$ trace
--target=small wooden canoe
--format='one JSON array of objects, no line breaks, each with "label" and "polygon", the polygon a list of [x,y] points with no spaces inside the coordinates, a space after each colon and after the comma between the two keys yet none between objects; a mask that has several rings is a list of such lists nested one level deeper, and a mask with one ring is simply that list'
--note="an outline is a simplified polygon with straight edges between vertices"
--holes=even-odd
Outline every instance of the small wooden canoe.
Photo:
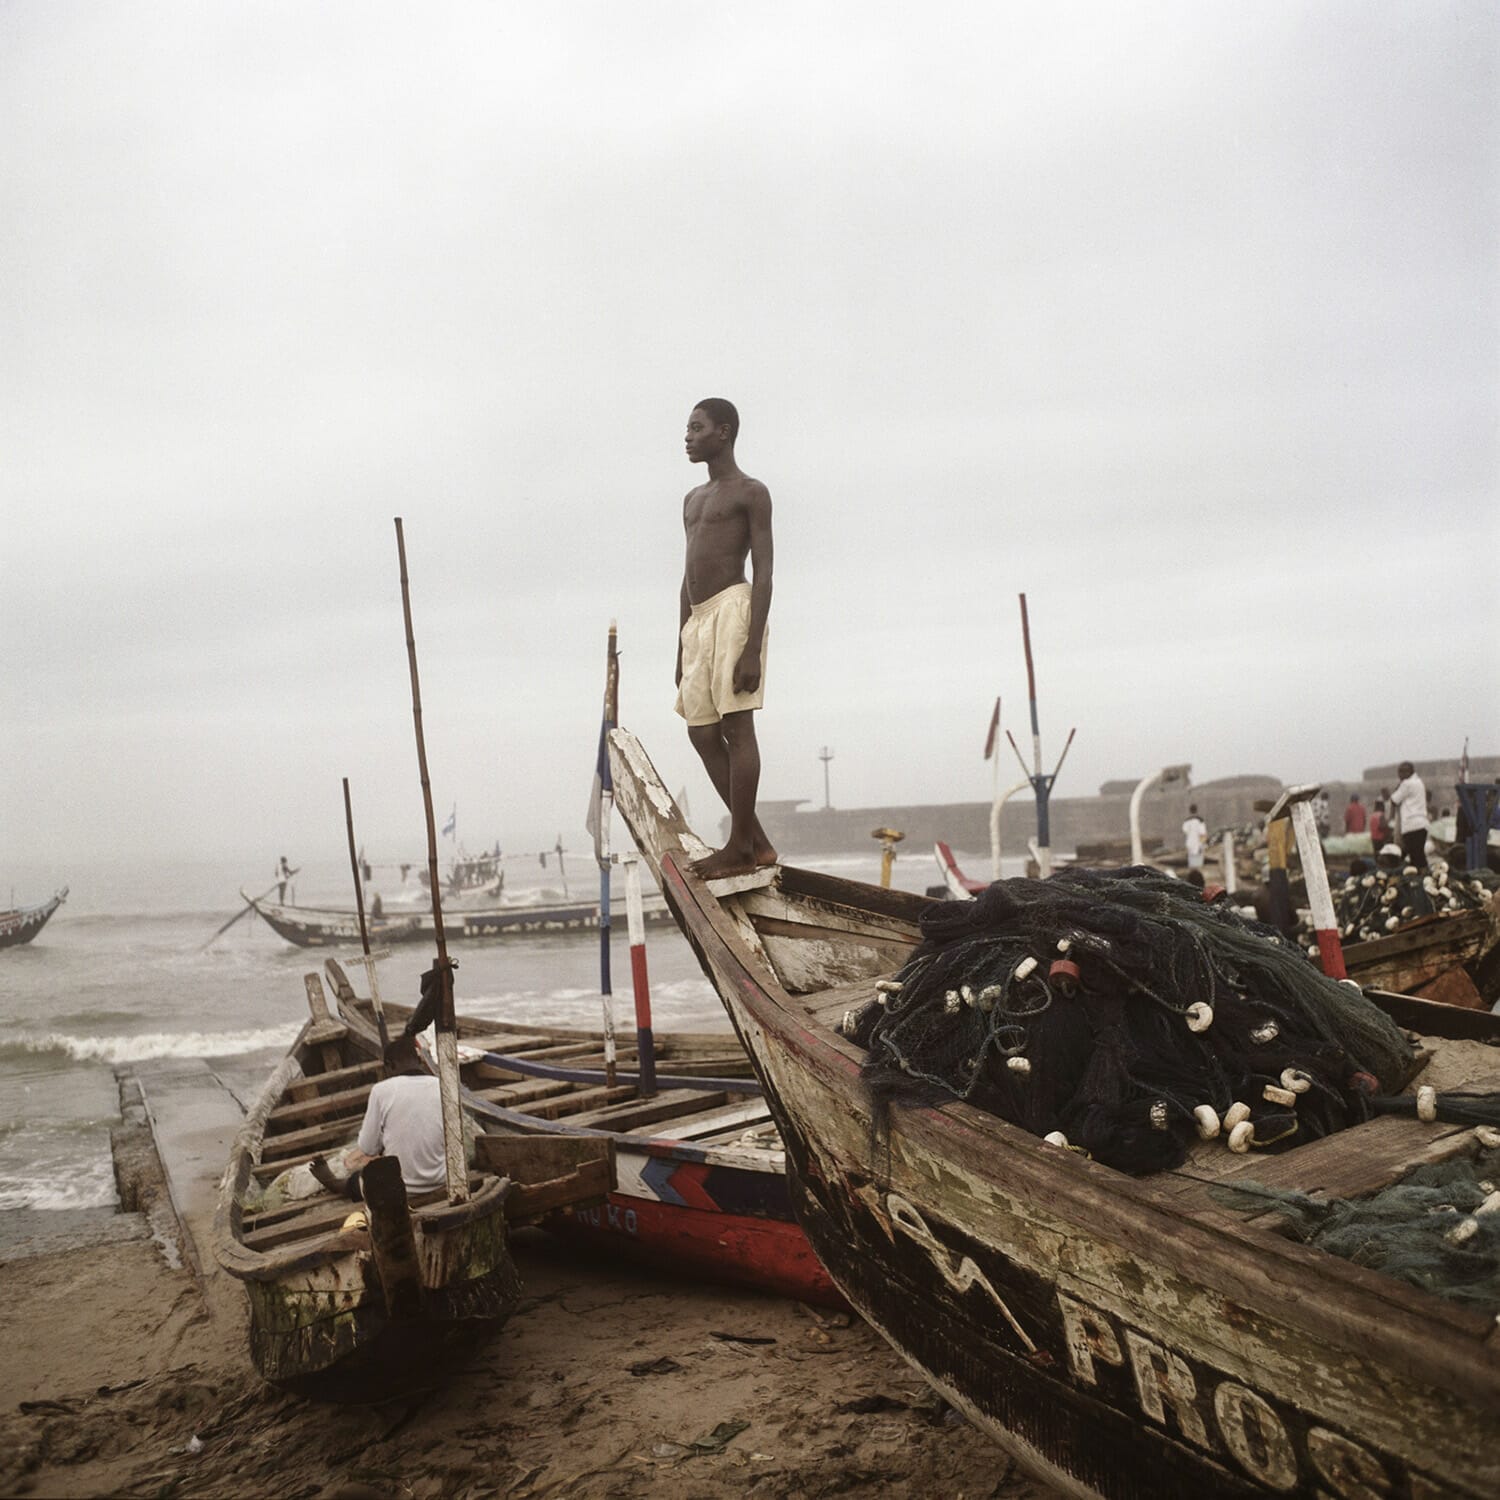
[{"label": "small wooden canoe", "polygon": [[245,1284],[250,1306],[250,1345],[254,1366],[268,1381],[301,1394],[330,1400],[367,1401],[430,1387],[477,1338],[503,1321],[519,1301],[520,1285],[507,1245],[507,1203],[514,1189],[511,1178],[487,1171],[471,1174],[467,1200],[451,1205],[442,1191],[408,1200],[395,1158],[378,1158],[365,1169],[365,1208],[315,1188],[309,1196],[263,1202],[265,1187],[289,1168],[354,1141],[371,1088],[381,1074],[379,1044],[330,1015],[320,977],[311,973],[305,980],[312,1016],[271,1078],[234,1142],[216,1210],[213,1243],[220,1266]]},{"label": "small wooden canoe", "polygon": [[[621,1040],[614,1085],[605,1076],[602,1038],[586,1030],[518,1025],[459,1015],[456,1022],[464,1103],[482,1130],[481,1151],[497,1150],[496,1142],[533,1140],[550,1135],[610,1145],[617,1184],[602,1203],[557,1211],[545,1221],[550,1231],[607,1254],[696,1278],[744,1285],[809,1302],[842,1305],[842,1301],[796,1220],[786,1175],[785,1152],[749,1061],[734,1037],[721,1034],[657,1034],[655,1042],[657,1092],[642,1098],[635,1049]],[[340,963],[330,958],[324,966],[345,1017],[372,1042],[376,1024],[370,1001],[356,995]],[[411,1009],[385,1003],[389,1025],[404,1025]]]},{"label": "small wooden canoe", "polygon": [[69,888],[65,886],[49,900],[34,906],[0,911],[0,948],[17,946],[31,942],[67,897]]},{"label": "small wooden canoe", "polygon": [[[1032,1472],[1070,1494],[1122,1500],[1202,1500],[1202,1496],[1487,1497],[1500,1493],[1500,1338],[1493,1313],[1440,1298],[1278,1234],[1265,1215],[1245,1219],[1217,1207],[1209,1189],[1238,1173],[1266,1184],[1351,1197],[1387,1186],[1414,1164],[1472,1151],[1473,1130],[1387,1115],[1276,1156],[1193,1153],[1182,1168],[1143,1178],[1126,1176],[957,1101],[930,1108],[893,1104],[879,1134],[860,1072],[865,1054],[841,1033],[840,1018],[874,999],[876,981],[897,971],[917,943],[926,898],[790,868],[707,884],[691,863],[702,850],[634,736],[615,730],[610,745],[616,802],[746,1045],[786,1144],[798,1217],[843,1294],[933,1385]],[[1471,1066],[1470,1087],[1500,1088],[1500,1050],[1443,1041],[1448,1018],[1500,1032],[1490,1016],[1408,1000],[1423,1013],[1422,1030]]]}]

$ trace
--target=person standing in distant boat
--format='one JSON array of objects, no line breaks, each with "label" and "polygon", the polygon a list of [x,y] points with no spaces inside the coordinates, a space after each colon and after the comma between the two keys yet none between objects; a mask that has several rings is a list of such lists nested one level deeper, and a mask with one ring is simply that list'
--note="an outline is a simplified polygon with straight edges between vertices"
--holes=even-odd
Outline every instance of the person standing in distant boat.
[{"label": "person standing in distant boat", "polygon": [[1201,871],[1203,867],[1205,848],[1208,832],[1206,825],[1199,815],[1196,803],[1189,806],[1189,816],[1182,826],[1184,837],[1188,869]]},{"label": "person standing in distant boat", "polygon": [[[706,879],[742,874],[777,863],[777,855],[755,813],[761,763],[753,715],[763,704],[767,624],[772,592],[773,545],[771,496],[765,485],[740,471],[734,454],[740,419],[733,404],[719,397],[698,402],[688,420],[685,443],[688,460],[707,465],[708,482],[690,491],[684,499],[685,567],[680,596],[680,628],[676,667],[677,711],[687,722],[689,738],[730,814],[730,835],[723,848],[697,862],[695,870]],[[747,556],[753,581],[745,580]]]},{"label": "person standing in distant boat", "polygon": [[1399,784],[1391,795],[1390,802],[1395,815],[1400,846],[1407,860],[1421,871],[1427,868],[1425,847],[1428,836],[1429,820],[1425,785],[1410,761],[1404,761],[1398,766]]}]

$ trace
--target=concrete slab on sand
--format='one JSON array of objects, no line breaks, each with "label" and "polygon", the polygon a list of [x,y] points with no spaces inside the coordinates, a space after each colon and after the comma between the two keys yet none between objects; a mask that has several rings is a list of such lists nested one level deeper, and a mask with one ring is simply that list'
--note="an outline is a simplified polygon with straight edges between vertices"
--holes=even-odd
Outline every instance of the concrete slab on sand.
[{"label": "concrete slab on sand", "polygon": [[185,1257],[200,1276],[211,1267],[210,1234],[219,1185],[232,1142],[244,1118],[240,1103],[203,1059],[162,1058],[136,1064],[134,1072],[151,1125],[172,1203],[183,1231]]}]

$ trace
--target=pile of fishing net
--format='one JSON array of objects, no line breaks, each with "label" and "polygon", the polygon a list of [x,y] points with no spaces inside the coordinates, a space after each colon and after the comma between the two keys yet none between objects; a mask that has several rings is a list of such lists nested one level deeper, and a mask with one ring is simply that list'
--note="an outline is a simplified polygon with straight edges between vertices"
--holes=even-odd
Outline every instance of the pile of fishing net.
[{"label": "pile of fishing net", "polygon": [[[1353,985],[1334,983],[1308,964],[1299,947],[1191,885],[1142,867],[1104,872],[1070,868],[1044,881],[997,881],[975,900],[937,903],[922,916],[923,942],[893,981],[880,981],[877,1000],[844,1018],[843,1031],[869,1052],[862,1074],[877,1104],[959,1099],[1128,1173],[1148,1173],[1181,1164],[1194,1141],[1218,1138],[1237,1151],[1283,1148],[1331,1133],[1378,1112],[1416,1112],[1412,1096],[1396,1097],[1415,1067],[1413,1050],[1403,1033]],[[1489,1103],[1442,1096],[1443,1119],[1500,1121]]]},{"label": "pile of fishing net", "polygon": [[[1439,1296],[1500,1310],[1500,1149],[1489,1147],[1471,1155],[1416,1168],[1396,1184],[1361,1200],[1316,1199],[1295,1191],[1270,1188],[1252,1181],[1210,1187],[1210,1195],[1223,1206],[1250,1214],[1271,1210],[1283,1215],[1295,1238],[1359,1265],[1389,1274]],[[1500,1144],[1500,1137],[1483,1130],[1480,1134]]]},{"label": "pile of fishing net", "polygon": [[1380,938],[1417,918],[1486,909],[1490,901],[1489,888],[1479,878],[1450,870],[1446,863],[1434,862],[1425,873],[1409,864],[1352,874],[1334,892],[1340,934],[1345,941],[1356,942]]}]

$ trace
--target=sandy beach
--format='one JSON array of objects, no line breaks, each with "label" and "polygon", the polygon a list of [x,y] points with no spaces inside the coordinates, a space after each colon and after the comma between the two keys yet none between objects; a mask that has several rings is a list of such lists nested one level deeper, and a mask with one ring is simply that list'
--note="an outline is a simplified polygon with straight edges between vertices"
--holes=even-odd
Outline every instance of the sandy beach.
[{"label": "sandy beach", "polygon": [[1041,1497],[1049,1492],[1020,1478],[1001,1452],[942,1403],[878,1336],[857,1320],[758,1295],[666,1280],[577,1258],[539,1232],[527,1232],[516,1250],[528,1294],[520,1310],[464,1371],[420,1400],[362,1408],[328,1408],[283,1395],[258,1380],[245,1354],[243,1295],[217,1272],[202,1286],[187,1269],[171,1270],[151,1240],[30,1257],[0,1265],[9,1357],[0,1366],[0,1492],[41,1496],[128,1495],[465,1497],[470,1496],[684,1497],[742,1492],[767,1497],[847,1495]]},{"label": "sandy beach", "polygon": [[[467,1365],[418,1399],[360,1408],[327,1407],[284,1395],[261,1382],[248,1361],[244,1292],[204,1254],[214,1130],[162,1138],[189,1235],[182,1243],[162,1169],[140,1111],[128,1103],[113,1145],[125,1213],[8,1214],[0,1276],[7,1358],[0,1362],[0,1493],[34,1495],[365,1497],[685,1497],[737,1493],[771,1497],[846,1495],[1044,1498],[991,1443],[945,1404],[858,1318],[745,1291],[688,1283],[579,1255],[538,1230],[521,1231],[514,1248],[527,1293],[519,1311]],[[69,1233],[90,1243],[64,1249]]]}]

